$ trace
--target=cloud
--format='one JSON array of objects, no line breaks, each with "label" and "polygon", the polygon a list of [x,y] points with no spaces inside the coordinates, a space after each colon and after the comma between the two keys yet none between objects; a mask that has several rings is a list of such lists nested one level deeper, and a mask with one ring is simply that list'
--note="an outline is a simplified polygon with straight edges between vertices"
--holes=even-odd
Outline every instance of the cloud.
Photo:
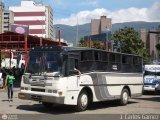
[{"label": "cloud", "polygon": [[148,8],[139,8],[131,7],[126,9],[122,9],[115,11],[110,11],[106,9],[102,8],[98,8],[91,11],[80,11],[79,13],[70,15],[70,17],[66,18],[58,19],[54,21],[54,24],[64,24],[73,26],[77,24],[77,23],[80,24],[90,23],[91,21],[91,19],[98,19],[101,17],[99,16],[105,15],[110,18],[112,18],[112,23],[118,23],[134,21],[139,21],[156,22],[160,22],[160,13],[159,15],[160,7],[160,2],[157,2],[153,4],[152,7]]},{"label": "cloud", "polygon": [[151,8],[152,9],[148,10],[148,16],[151,16],[147,19],[155,21],[160,21],[160,2],[157,2],[155,3],[154,4]]},{"label": "cloud", "polygon": [[93,0],[89,1],[84,1],[80,3],[81,5],[90,6],[96,6],[98,4],[99,0]]}]

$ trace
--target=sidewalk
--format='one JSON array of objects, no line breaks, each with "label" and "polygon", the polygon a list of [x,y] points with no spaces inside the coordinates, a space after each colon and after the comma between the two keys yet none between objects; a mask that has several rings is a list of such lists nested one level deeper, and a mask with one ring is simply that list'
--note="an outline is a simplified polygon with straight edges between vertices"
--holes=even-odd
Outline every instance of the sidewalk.
[{"label": "sidewalk", "polygon": [[[14,88],[15,93],[16,92],[20,91],[20,88]],[[0,88],[0,92],[6,92],[7,90]]]}]

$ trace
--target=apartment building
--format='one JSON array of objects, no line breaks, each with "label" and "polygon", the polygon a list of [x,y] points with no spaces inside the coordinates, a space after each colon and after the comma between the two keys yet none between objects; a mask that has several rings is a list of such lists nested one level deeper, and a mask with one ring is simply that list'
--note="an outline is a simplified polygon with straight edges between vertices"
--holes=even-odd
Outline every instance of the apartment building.
[{"label": "apartment building", "polygon": [[35,36],[53,39],[55,39],[55,35],[53,25],[53,11],[51,7],[40,4],[35,3],[34,1],[24,0],[25,1],[21,1],[21,5],[19,6],[11,6],[10,5],[9,10],[14,12],[14,24],[27,25],[29,26],[29,34]]},{"label": "apartment building", "polygon": [[4,11],[3,14],[3,24],[2,31],[5,32],[10,31],[10,25],[14,23],[14,13],[11,11]]},{"label": "apartment building", "polygon": [[3,2],[0,2],[0,33],[3,33],[2,27],[3,29],[3,18],[4,6]]}]

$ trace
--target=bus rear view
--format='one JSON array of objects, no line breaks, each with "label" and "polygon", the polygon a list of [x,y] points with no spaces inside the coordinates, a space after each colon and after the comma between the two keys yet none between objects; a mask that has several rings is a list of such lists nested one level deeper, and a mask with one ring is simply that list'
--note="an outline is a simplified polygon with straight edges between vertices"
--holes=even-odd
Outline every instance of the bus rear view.
[{"label": "bus rear view", "polygon": [[160,80],[160,65],[145,65],[144,68],[144,91],[155,91],[155,87],[156,85]]}]

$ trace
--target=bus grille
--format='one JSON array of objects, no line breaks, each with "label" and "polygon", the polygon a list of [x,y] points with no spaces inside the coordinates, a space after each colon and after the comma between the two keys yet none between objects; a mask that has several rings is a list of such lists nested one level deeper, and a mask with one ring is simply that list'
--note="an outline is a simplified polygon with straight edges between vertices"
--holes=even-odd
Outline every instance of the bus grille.
[{"label": "bus grille", "polygon": [[31,91],[41,92],[45,92],[45,89],[33,88],[31,88]]}]

